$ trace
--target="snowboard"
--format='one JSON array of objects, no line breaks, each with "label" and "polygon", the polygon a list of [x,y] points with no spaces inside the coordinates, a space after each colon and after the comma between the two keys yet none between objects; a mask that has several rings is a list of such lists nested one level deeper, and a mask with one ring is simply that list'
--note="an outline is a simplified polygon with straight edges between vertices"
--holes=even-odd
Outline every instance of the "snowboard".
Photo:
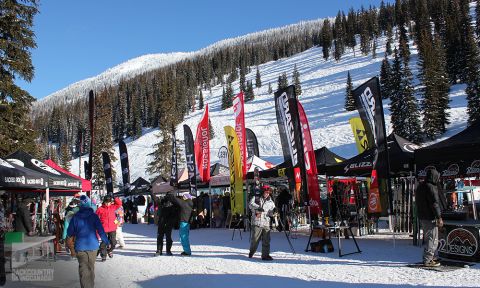
[{"label": "snowboard", "polygon": [[455,271],[455,270],[468,268],[474,265],[473,263],[457,261],[443,260],[444,259],[440,260],[441,266],[435,267],[428,267],[424,266],[423,262],[419,262],[411,264],[407,264],[406,266],[410,268],[415,268],[439,272],[446,272]]}]

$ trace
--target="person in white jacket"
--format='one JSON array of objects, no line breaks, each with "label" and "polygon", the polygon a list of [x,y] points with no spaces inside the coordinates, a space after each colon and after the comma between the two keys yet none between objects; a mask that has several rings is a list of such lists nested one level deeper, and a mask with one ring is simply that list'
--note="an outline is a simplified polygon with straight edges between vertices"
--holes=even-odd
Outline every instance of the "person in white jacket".
[{"label": "person in white jacket", "polygon": [[271,198],[272,188],[266,185],[261,188],[263,193],[262,195],[255,195],[250,202],[249,207],[252,211],[252,230],[251,237],[249,258],[252,258],[256,251],[260,240],[262,241],[262,253],[261,260],[270,261],[274,259],[270,255],[270,217],[272,217],[275,211],[275,204]]}]

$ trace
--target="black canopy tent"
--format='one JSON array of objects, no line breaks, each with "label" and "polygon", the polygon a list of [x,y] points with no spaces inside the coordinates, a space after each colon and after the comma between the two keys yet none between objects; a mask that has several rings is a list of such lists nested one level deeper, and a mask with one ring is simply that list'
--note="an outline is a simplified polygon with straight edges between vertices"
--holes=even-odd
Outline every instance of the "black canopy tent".
[{"label": "black canopy tent", "polygon": [[[323,174],[327,165],[331,165],[335,164],[340,163],[346,159],[334,153],[327,148],[323,147],[315,150],[317,170],[319,174]],[[286,161],[273,168],[259,172],[260,178],[275,178],[286,177],[286,173],[285,168],[287,168]],[[254,173],[250,171],[247,175],[247,179],[254,179]]]},{"label": "black canopy tent", "polygon": [[13,163],[35,171],[48,176],[48,186],[51,192],[56,192],[73,193],[81,191],[81,181],[55,169],[36,159],[31,155],[22,151],[18,151],[13,153],[6,157],[6,160],[11,163]]},{"label": "black canopy tent", "polygon": [[45,190],[48,185],[48,178],[45,174],[41,173],[35,171],[9,162],[0,158],[0,189],[5,190],[18,190],[22,189],[27,190]]},{"label": "black canopy tent", "polygon": [[[390,176],[407,176],[413,169],[413,163],[414,155],[413,151],[418,147],[416,145],[401,137],[393,133],[392,133],[387,137],[388,153],[390,160]],[[333,176],[346,176],[367,177],[371,176],[372,167],[375,154],[374,148],[367,150],[362,153],[340,163],[332,165],[326,165],[324,170],[326,175]]]},{"label": "black canopy tent", "polygon": [[143,178],[142,177],[138,177],[135,181],[130,184],[130,188],[131,188],[128,194],[129,195],[146,195],[150,193],[151,189],[151,183]]},{"label": "black canopy tent", "polygon": [[480,175],[480,119],[464,130],[445,140],[429,146],[419,149],[415,151],[415,161],[417,176],[422,177],[426,175],[426,171],[430,168],[435,168],[440,172],[442,177],[472,177]]}]

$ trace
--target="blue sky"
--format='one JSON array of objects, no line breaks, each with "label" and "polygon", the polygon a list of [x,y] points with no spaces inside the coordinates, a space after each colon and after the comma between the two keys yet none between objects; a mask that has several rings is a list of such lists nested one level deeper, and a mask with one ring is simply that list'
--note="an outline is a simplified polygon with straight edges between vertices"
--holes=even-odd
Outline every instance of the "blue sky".
[{"label": "blue sky", "polygon": [[40,12],[35,19],[34,30],[38,47],[32,51],[32,59],[35,70],[35,77],[31,83],[17,81],[19,85],[38,100],[75,82],[97,75],[110,68],[133,58],[151,53],[186,52],[195,51],[221,40],[267,29],[283,26],[301,21],[333,16],[340,10],[347,12],[350,7],[358,9],[363,5],[366,9],[370,5],[379,6],[381,0],[347,0],[343,1],[313,0],[242,0],[238,1],[220,0],[175,0],[171,1],[153,0],[134,1],[92,0],[71,1],[59,0],[42,0],[40,4]]}]

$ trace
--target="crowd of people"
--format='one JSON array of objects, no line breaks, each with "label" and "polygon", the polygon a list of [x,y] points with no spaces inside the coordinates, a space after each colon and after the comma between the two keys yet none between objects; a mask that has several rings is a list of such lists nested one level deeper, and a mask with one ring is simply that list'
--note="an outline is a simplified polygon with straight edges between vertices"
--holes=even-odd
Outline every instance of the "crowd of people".
[{"label": "crowd of people", "polygon": [[[113,198],[110,194],[103,197],[102,205],[98,207],[85,195],[71,199],[64,212],[62,219],[63,223],[60,243],[64,244],[67,252],[78,260],[81,287],[94,287],[95,270],[95,260],[100,255],[102,262],[114,256],[115,249],[123,249],[125,245],[122,228],[127,221],[136,225],[139,202],[132,199]],[[150,194],[151,200],[146,212],[153,213],[157,226],[157,244],[154,256],[172,256],[172,230],[178,229],[182,249],[181,256],[192,256],[189,236],[190,228],[229,228],[232,219],[229,194],[221,195],[210,195],[202,192],[198,197],[193,197],[187,192],[176,196],[172,193],[168,193],[162,197]],[[276,214],[282,216],[291,203],[291,197],[287,188],[279,189],[275,202],[272,196],[273,189],[265,184],[249,199],[248,206],[251,217],[251,237],[248,257],[252,258],[255,254],[260,242],[262,242],[261,259],[265,261],[273,260],[270,254],[270,233],[272,229],[272,217]],[[438,189],[439,173],[434,170],[429,170],[425,181],[421,182],[416,191],[418,217],[424,230],[425,244],[423,259],[425,266],[438,266],[438,231],[443,225],[441,212],[444,205]],[[29,235],[34,235],[28,205],[32,202],[29,197],[18,202],[14,223],[16,231],[22,231]],[[283,224],[285,219],[280,219]]]}]

